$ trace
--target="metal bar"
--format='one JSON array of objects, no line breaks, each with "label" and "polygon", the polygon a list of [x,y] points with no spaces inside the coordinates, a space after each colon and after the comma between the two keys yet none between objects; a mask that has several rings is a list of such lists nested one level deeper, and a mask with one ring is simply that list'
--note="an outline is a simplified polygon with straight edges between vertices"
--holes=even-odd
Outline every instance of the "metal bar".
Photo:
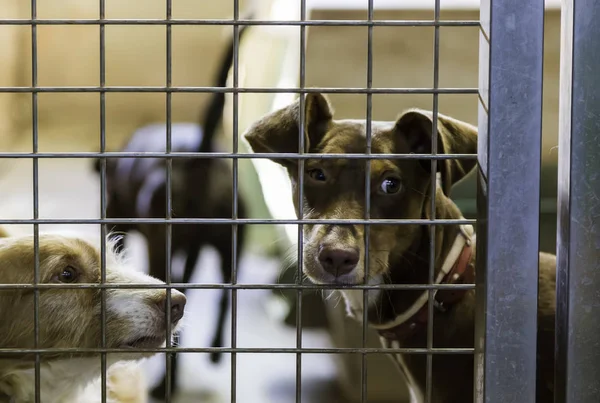
[{"label": "metal bar", "polygon": [[308,159],[337,159],[342,158],[350,160],[355,159],[387,159],[410,160],[418,159],[421,160],[439,159],[443,160],[450,159],[464,159],[468,160],[478,158],[474,155],[470,154],[446,154],[433,156],[428,154],[373,154],[369,156],[362,154],[322,154],[306,153],[301,155],[294,153],[272,153],[238,154],[217,152],[211,153],[175,152],[167,157],[164,153],[150,152],[109,152],[101,153],[79,152],[34,153],[33,153],[16,152],[12,153],[0,153],[0,158],[25,158],[29,159],[52,158],[186,158],[209,159],[213,158],[236,159],[262,159],[279,158],[303,160]]},{"label": "metal bar", "polygon": [[473,354],[474,349],[470,348],[436,348],[431,350],[424,348],[309,348],[245,348],[239,347],[235,349],[231,348],[216,348],[212,347],[200,348],[186,348],[164,347],[162,348],[141,348],[133,350],[125,348],[121,349],[113,348],[100,349],[84,348],[59,348],[37,349],[22,349],[0,348],[0,355],[44,354],[66,354],[115,353],[130,353],[134,354],[141,353],[159,353],[172,352],[175,348],[178,353],[204,353],[219,352],[223,353],[268,354],[381,354],[395,353],[404,354]]},{"label": "metal bar", "polygon": [[[172,215],[172,164],[173,160],[170,157],[172,145],[172,93],[166,92],[166,155],[168,156],[165,161],[166,165],[166,209],[165,213],[166,223],[165,227],[166,243],[164,246],[166,248],[165,259],[165,282],[167,285],[171,284],[172,260],[172,226],[170,222]],[[166,24],[166,87],[170,88],[172,84],[172,25]],[[166,403],[170,403],[172,398],[171,393],[172,382],[174,382],[173,376],[174,355],[170,354],[165,354],[165,399]],[[166,293],[165,315],[166,319],[166,334],[167,346],[172,346],[171,297],[171,289],[167,288]],[[167,21],[171,19],[172,15],[172,0],[166,0],[166,17]]]},{"label": "metal bar", "polygon": [[477,287],[475,357],[476,369],[474,394],[477,402],[536,402],[536,354],[540,186],[544,1],[533,0],[482,0],[481,5],[480,65],[480,90],[478,198]]},{"label": "metal bar", "polygon": [[[300,25],[300,50],[299,89],[305,89],[306,64],[306,25]],[[300,101],[298,154],[302,156],[305,152],[305,129],[306,109],[305,94],[300,93],[299,99]],[[297,289],[296,296],[296,348],[302,349],[302,310],[303,294],[302,289]],[[297,269],[296,284],[301,285],[303,277],[303,225],[298,223],[297,230],[297,243],[298,247],[297,254]],[[298,218],[304,218],[304,160],[298,160],[298,172],[299,188],[297,204],[298,206]],[[296,403],[301,403],[302,357],[299,352],[296,356],[296,394],[295,399]],[[300,0],[300,22],[306,22],[306,0]]]},{"label": "metal bar", "polygon": [[437,22],[429,20],[376,20],[372,21],[364,20],[305,20],[301,21],[295,20],[263,20],[197,19],[98,19],[35,19],[0,19],[0,25],[97,25],[101,24],[110,25],[211,25],[233,25],[242,26],[246,25],[259,26],[406,26],[410,27],[425,26],[471,26],[478,27],[481,22],[474,20],[446,20]]},{"label": "metal bar", "polygon": [[600,346],[597,342],[600,331],[600,296],[597,291],[600,280],[600,160],[600,139],[598,135],[600,126],[596,113],[600,107],[600,81],[594,67],[600,65],[600,27],[596,24],[600,16],[600,5],[597,1],[583,0],[564,0],[562,11],[562,24],[560,97],[558,212],[556,341],[555,398],[557,403],[586,403],[596,402],[600,393]]},{"label": "metal bar", "polygon": [[[290,219],[239,219],[234,220],[230,219],[210,218],[172,218],[169,222],[173,224],[186,224],[190,223],[205,224],[286,224],[329,224],[352,225],[363,225],[369,223],[375,225],[402,225],[417,224],[424,225],[428,224],[447,225],[470,224],[476,223],[475,219],[441,219],[437,220],[417,219],[374,219],[370,221],[354,219],[341,220],[327,219],[300,219],[296,220]],[[167,219],[149,218],[134,218],[116,219],[111,218],[106,220],[98,219],[0,219],[0,225],[7,224],[100,224],[104,223],[113,224],[131,223],[144,224],[157,224],[166,223]]]},{"label": "metal bar", "polygon": [[154,93],[163,93],[167,92],[180,93],[266,93],[274,94],[285,93],[305,93],[344,94],[429,94],[437,93],[442,94],[478,94],[478,90],[474,88],[441,88],[437,89],[429,88],[349,88],[322,87],[300,88],[267,88],[261,87],[257,88],[251,87],[242,88],[212,87],[197,87],[191,86],[181,87],[173,86],[169,87],[163,86],[106,86],[104,87],[88,86],[30,87],[15,86],[11,87],[0,87],[0,93],[39,93],[43,92],[64,93],[88,93],[93,92],[130,93],[143,93],[147,92]]},{"label": "metal bar", "polygon": [[[235,351],[237,344],[237,318],[238,296],[237,289],[231,289],[231,314],[232,318],[231,339],[231,346],[234,351],[231,355],[231,403],[236,403],[237,399],[237,355]],[[233,93],[233,103],[232,150],[233,154],[237,154],[239,150],[239,93]],[[237,88],[239,84],[239,25],[233,25],[233,55],[232,59],[233,77],[233,87]],[[239,227],[235,222],[232,226],[232,262],[231,285],[237,284],[238,266],[238,235]],[[239,168],[238,159],[233,159],[232,173],[233,187],[232,219],[236,220],[238,217],[238,205],[239,199],[238,194]],[[233,0],[234,21],[239,20],[239,0]]]},{"label": "metal bar", "polygon": [[[40,293],[37,287],[40,281],[39,230],[39,224],[34,223],[33,227],[34,237],[34,290],[34,345],[36,349],[39,347],[40,325],[39,327],[39,305]],[[39,143],[38,110],[38,98],[36,93],[32,93],[32,154],[38,153]],[[39,160],[33,158],[33,220],[39,219]],[[37,26],[31,25],[31,32],[32,70],[31,81],[32,88],[37,87],[38,78],[37,65]],[[34,375],[35,393],[34,397],[35,403],[41,403],[41,374],[40,370],[41,358],[39,354],[36,354],[35,359]],[[31,0],[31,21],[37,20],[37,4],[36,0]]]},{"label": "metal bar", "polygon": [[[373,26],[369,24],[367,34],[367,66],[366,89],[372,88],[373,74]],[[371,199],[371,158],[365,161],[365,191],[364,200],[365,206],[364,217],[365,221],[370,221]],[[366,155],[370,157],[372,150],[372,94],[367,93],[366,98]],[[368,295],[368,290],[363,290],[363,302],[361,347],[365,348],[367,344],[367,339],[369,326],[368,313],[369,300]],[[364,224],[364,246],[365,250],[364,267],[364,285],[368,284],[369,280],[370,252],[370,225]],[[366,403],[368,399],[367,380],[367,357],[364,353],[361,357],[361,402]],[[372,22],[374,13],[373,4],[373,0],[368,0],[368,21]]]},{"label": "metal bar", "polygon": [[[436,232],[437,226],[434,224],[429,226],[429,241],[430,245],[429,256],[429,263],[428,284],[434,284],[435,272],[436,240]],[[438,110],[439,103],[438,94],[433,93],[431,153],[432,156],[437,155],[438,135]],[[436,178],[437,168],[437,159],[431,159],[430,197],[430,216],[433,221],[436,217],[436,202],[437,182]],[[429,349],[433,348],[434,326],[434,294],[433,290],[429,290],[428,295],[427,347]],[[437,24],[434,28],[433,82],[434,89],[438,88],[439,84],[439,58],[440,54],[439,45],[440,40],[439,35],[439,27]],[[433,356],[428,353],[426,364],[425,398],[428,403],[432,402],[433,380]],[[434,18],[436,22],[440,20],[440,0],[435,0]]]},{"label": "metal bar", "polygon": [[[99,27],[100,39],[99,37],[100,53],[100,75],[99,80],[100,88],[105,87],[106,72],[105,25],[101,24]],[[100,152],[106,152],[106,94],[103,90],[100,94]],[[100,160],[100,176],[101,198],[100,202],[101,214],[101,219],[106,219],[107,214],[106,187],[106,160]],[[101,284],[106,285],[106,255],[107,251],[106,246],[107,227],[105,223],[101,223]],[[102,348],[106,348],[106,290],[103,286],[101,290],[101,344]],[[107,358],[105,352],[101,356],[101,399],[102,403],[106,403],[107,399]],[[99,5],[99,16],[102,21],[105,17],[105,0],[100,0]]]},{"label": "metal bar", "polygon": [[[46,289],[128,289],[171,289],[175,288],[194,289],[235,289],[262,290],[285,289],[324,290],[362,289],[371,290],[431,290],[435,289],[444,290],[464,290],[476,288],[474,284],[440,284],[436,285],[416,284],[391,284],[369,285],[317,284],[306,285],[302,284],[242,284],[204,283],[200,284],[172,283],[168,285],[136,284],[132,283],[122,284],[115,284],[82,283],[78,284],[40,284],[35,287],[41,290]],[[30,284],[0,284],[0,290],[13,289],[17,290],[34,289],[34,285]]]}]

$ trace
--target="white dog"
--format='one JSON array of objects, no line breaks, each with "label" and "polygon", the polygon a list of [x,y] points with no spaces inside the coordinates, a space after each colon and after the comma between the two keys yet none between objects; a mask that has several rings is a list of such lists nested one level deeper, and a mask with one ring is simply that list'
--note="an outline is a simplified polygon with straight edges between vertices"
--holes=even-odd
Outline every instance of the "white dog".
[{"label": "white dog", "polygon": [[[54,234],[39,234],[39,284],[56,284],[56,288],[39,290],[39,329],[38,349],[66,348],[93,349],[102,347],[101,314],[101,290],[96,288],[70,289],[60,288],[60,284],[101,283],[101,262],[99,242],[89,242],[79,237]],[[134,361],[154,354],[126,350],[159,348],[166,342],[166,289],[145,289],[106,289],[105,348],[124,349],[123,353],[107,353],[107,402],[144,402],[146,395],[141,370]],[[97,352],[65,353],[41,353],[40,378],[40,400],[44,403],[75,403],[100,401],[101,393],[100,384],[101,354]],[[0,348],[34,349],[34,291],[30,288],[0,289]],[[12,402],[26,403],[35,401],[35,356],[31,353],[6,353],[0,353],[0,402],[3,396]],[[32,236],[0,238],[0,284],[31,284],[34,279],[34,240]],[[132,269],[114,252],[113,245],[108,242],[106,257],[106,284],[165,284],[160,281]],[[186,299],[182,293],[171,290],[171,328],[176,332],[178,323],[183,316]]]}]

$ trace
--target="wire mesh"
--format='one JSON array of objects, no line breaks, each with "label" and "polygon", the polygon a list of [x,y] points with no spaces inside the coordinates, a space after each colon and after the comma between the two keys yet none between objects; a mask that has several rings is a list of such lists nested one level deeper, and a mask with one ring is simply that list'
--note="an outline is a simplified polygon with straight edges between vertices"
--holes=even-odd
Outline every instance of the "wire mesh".
[{"label": "wire mesh", "polygon": [[[39,289],[35,288],[40,281],[39,233],[39,224],[33,224],[34,244],[34,306],[34,345],[37,350],[39,343],[40,329],[39,320],[39,304],[40,294]],[[37,94],[32,93],[32,154],[37,153],[39,146],[38,113],[38,99]],[[39,160],[33,158],[33,220],[39,218]],[[37,86],[37,26],[31,23],[31,43],[32,65],[32,87]],[[41,357],[36,353],[34,370],[35,374],[35,403],[41,402]],[[31,0],[31,19],[35,20],[37,16],[37,5],[36,0]]]},{"label": "wire mesh", "polygon": [[102,19],[97,20],[91,19],[0,19],[0,25],[97,25],[101,24],[108,25],[159,25],[163,26],[182,25],[212,25],[241,26],[245,25],[262,26],[354,26],[407,26],[411,27],[424,26],[470,26],[479,27],[479,21],[459,20],[455,21],[451,20],[446,20],[437,22],[430,20],[376,20],[372,21],[364,20],[295,20],[285,21],[281,20],[217,19],[132,19]]},{"label": "wire mesh", "polygon": [[[237,356],[236,352],[237,344],[237,317],[238,297],[236,289],[232,289],[232,300],[231,313],[232,317],[231,338],[231,344],[233,352],[231,354],[231,403],[237,402]],[[232,62],[233,74],[232,76],[234,89],[239,86],[239,45],[240,39],[239,24],[233,24],[233,57]],[[232,146],[233,154],[237,154],[239,149],[239,94],[233,92],[233,125]],[[232,271],[231,280],[233,286],[237,283],[238,265],[238,226],[235,222],[232,226]],[[238,159],[233,161],[232,181],[233,179],[233,188],[232,219],[238,220],[238,177],[239,171]],[[233,13],[234,17],[234,21],[238,21],[240,10],[239,0],[234,0],[234,8]]]},{"label": "wire mesh", "polygon": [[[171,282],[172,248],[172,225],[170,221],[172,217],[172,158],[167,157],[166,161],[166,208],[165,215],[167,222],[165,227],[166,235],[165,254],[166,258],[165,267],[165,281],[168,286]],[[166,87],[169,88],[172,84],[172,25],[168,24],[166,27]],[[166,96],[166,154],[170,155],[172,151],[172,93],[167,91]],[[165,378],[165,402],[170,403],[172,398],[170,391],[172,391],[174,355],[167,352],[165,355],[165,367],[166,371]],[[172,339],[171,304],[171,290],[167,289],[165,309],[166,319],[166,338],[168,347],[172,347]],[[172,19],[172,0],[166,0],[166,20]]]},{"label": "wire mesh", "polygon": [[[306,101],[305,94],[301,93],[299,99],[300,104],[298,132],[298,154],[302,156],[305,152],[305,131]],[[300,52],[299,89],[305,88],[306,66],[306,26],[300,25]],[[296,296],[297,300],[296,309],[296,347],[301,350],[302,344],[302,308],[303,296],[302,289],[297,289]],[[303,229],[303,224],[297,225],[297,242],[298,246],[296,283],[301,284],[303,277],[302,273],[303,261],[303,248],[304,244]],[[298,164],[297,173],[300,186],[297,201],[299,218],[304,216],[304,174],[305,169],[304,160],[298,160]],[[296,402],[300,402],[302,394],[302,356],[299,352],[296,356]],[[306,0],[300,0],[300,21],[306,21]]]},{"label": "wire mesh", "polygon": [[[430,249],[429,256],[429,267],[428,280],[429,284],[434,284],[435,274],[436,234],[436,225],[434,224],[429,226]],[[433,93],[432,123],[431,154],[436,156],[438,145],[438,108],[439,102],[438,93]],[[434,306],[435,290],[428,290],[427,349],[433,348]],[[439,27],[437,24],[434,28],[433,81],[433,86],[435,90],[439,85],[439,61],[440,53],[439,44],[440,40],[439,35]],[[430,216],[435,222],[436,214],[436,198],[437,182],[436,178],[437,168],[437,159],[431,159],[431,189]],[[432,402],[432,386],[433,358],[432,354],[427,354],[426,371],[425,397],[427,402]],[[440,18],[440,0],[435,0],[434,19],[437,22]]]},{"label": "wire mesh", "polygon": [[[372,89],[373,73],[373,25],[368,25],[367,52],[367,69],[366,86],[367,90]],[[366,156],[371,155],[372,131],[372,93],[366,93]],[[365,190],[364,201],[365,207],[364,217],[367,222],[370,218],[371,200],[369,189],[371,189],[371,159],[365,160]],[[368,329],[368,308],[369,304],[368,290],[362,290],[363,298],[362,327],[361,344],[364,349],[367,343]],[[368,223],[364,225],[364,246],[365,250],[364,267],[364,283],[368,285],[369,273],[369,264],[370,260],[368,251],[370,247],[370,227]],[[367,355],[361,354],[361,403],[367,402],[368,393],[367,388],[368,371],[367,364]],[[374,9],[373,4],[373,0],[368,0],[368,21],[372,23]]]},{"label": "wire mesh", "polygon": [[[432,401],[432,358],[434,354],[473,354],[473,348],[434,348],[433,343],[433,314],[434,290],[475,288],[473,284],[449,285],[434,285],[435,237],[436,226],[477,223],[471,219],[436,219],[435,197],[431,197],[431,219],[374,219],[370,218],[371,200],[366,191],[364,219],[330,220],[303,219],[304,181],[304,164],[307,159],[356,159],[365,161],[365,190],[371,187],[371,161],[383,159],[406,160],[417,159],[430,160],[432,173],[431,192],[435,195],[437,163],[448,159],[475,159],[471,154],[437,154],[437,123],[439,95],[452,94],[478,94],[478,88],[439,88],[440,27],[478,27],[479,21],[440,20],[440,0],[435,1],[434,20],[374,20],[374,0],[368,0],[368,20],[308,20],[306,0],[300,0],[300,19],[296,21],[253,20],[240,18],[239,0],[233,0],[233,19],[211,19],[197,20],[172,18],[172,0],[165,0],[165,19],[106,19],[106,0],[99,0],[99,19],[38,19],[36,15],[36,0],[31,0],[31,19],[0,19],[0,25],[31,25],[32,41],[32,86],[0,87],[0,93],[32,93],[32,152],[0,152],[0,158],[31,159],[33,164],[33,219],[0,219],[0,225],[32,224],[34,229],[35,279],[33,284],[0,284],[0,289],[33,289],[35,294],[35,349],[0,348],[1,355],[35,353],[36,403],[43,401],[40,395],[40,357],[46,354],[67,353],[101,353],[102,402],[107,402],[107,354],[130,351],[106,347],[106,289],[146,289],[159,288],[167,290],[167,308],[171,303],[171,289],[214,289],[231,290],[231,347],[185,348],[171,345],[171,311],[166,309],[167,322],[166,337],[169,343],[163,348],[139,349],[135,352],[165,352],[166,382],[166,401],[171,402],[172,353],[202,353],[221,352],[231,355],[231,402],[237,402],[237,354],[296,354],[295,401],[302,402],[302,357],[306,354],[359,354],[361,358],[361,402],[368,402],[367,355],[384,353],[417,354],[427,355],[426,400]],[[39,349],[39,291],[58,287],[52,284],[39,284],[39,226],[46,224],[95,224],[101,226],[101,284],[61,284],[60,289],[101,289],[102,348],[94,349],[55,348]],[[369,285],[369,253],[364,258],[365,283],[361,285],[326,284],[306,285],[302,283],[303,249],[303,228],[305,224],[363,225],[365,230],[364,247],[367,252],[370,248],[370,229],[372,225],[426,225],[431,230],[429,284],[391,284]],[[368,309],[363,310],[361,348],[307,348],[302,343],[303,292],[309,290],[346,290],[362,290],[363,306],[368,307],[369,291],[384,290],[429,290],[427,348],[367,348],[368,328]],[[100,73],[99,86],[39,86],[37,78],[37,27],[46,25],[90,25],[99,27],[100,43]],[[240,88],[239,83],[239,64],[240,26],[298,26],[300,33],[300,73],[298,88]],[[306,87],[306,29],[313,26],[366,27],[368,34],[366,87],[346,88],[324,87]],[[311,93],[340,94],[362,94],[366,96],[366,153],[362,155],[334,154],[311,154],[304,149],[305,95]],[[66,158],[100,158],[100,219],[39,219],[39,160]],[[377,27],[432,27],[434,31],[433,88],[373,88],[373,30]],[[239,152],[239,93],[297,93],[300,100],[299,153],[244,154]],[[166,86],[106,86],[106,26],[153,25],[166,26]],[[231,26],[233,30],[233,46],[232,87],[190,86],[173,86],[172,26]],[[100,101],[100,125],[99,152],[39,152],[38,114],[37,99],[40,93],[98,93]],[[286,158],[298,160],[299,190],[298,194],[299,220],[238,218],[239,159],[256,159]],[[373,94],[432,94],[433,109],[431,154],[371,154]],[[190,153],[172,151],[172,95],[180,93],[231,93],[233,102],[233,129],[232,152]],[[233,200],[231,219],[197,218],[176,218],[172,216],[172,160],[192,158],[213,159],[232,159]],[[108,152],[106,148],[106,93],[164,93],[166,98],[166,149],[165,153]],[[165,285],[131,284],[106,284],[106,237],[108,224],[134,224],[161,224],[166,232]],[[164,218],[107,218],[106,162],[109,158],[141,158],[164,158],[166,165],[166,209]],[[296,224],[298,228],[297,284],[238,284],[238,225],[269,225]],[[214,284],[176,283],[171,278],[173,225],[208,224],[232,225],[231,283]],[[238,317],[238,290],[271,290],[296,289],[296,346],[292,348],[243,348],[237,346]]]},{"label": "wire mesh", "polygon": [[[106,45],[105,24],[99,23],[100,43],[100,75],[99,80],[100,88],[103,89],[106,83]],[[100,160],[100,196],[101,200],[100,207],[100,213],[101,219],[106,219],[107,215],[107,211],[106,160]],[[100,152],[106,152],[106,93],[100,90]],[[101,249],[101,285],[106,285],[106,246],[107,227],[106,223],[102,223],[100,235]],[[106,288],[101,288],[101,344],[102,348],[106,348]],[[104,351],[101,355],[101,403],[106,403],[107,399],[107,357]],[[106,0],[99,0],[99,19],[104,21],[106,8]]]}]

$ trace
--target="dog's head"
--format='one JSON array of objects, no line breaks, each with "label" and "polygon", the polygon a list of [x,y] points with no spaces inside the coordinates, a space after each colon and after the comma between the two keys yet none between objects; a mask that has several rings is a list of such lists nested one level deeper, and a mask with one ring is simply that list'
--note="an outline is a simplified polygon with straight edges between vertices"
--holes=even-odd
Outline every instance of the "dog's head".
[{"label": "dog's head", "polygon": [[[39,284],[55,284],[56,288],[39,290],[38,307],[39,333],[38,348],[102,348],[102,291],[97,288],[64,289],[60,285],[95,284],[101,283],[101,257],[99,245],[81,238],[54,234],[39,234]],[[166,341],[166,289],[144,289],[110,288],[105,291],[105,348],[158,348]],[[35,292],[30,288],[0,290],[0,346],[11,348],[34,348]],[[0,239],[0,284],[32,284],[34,280],[34,238],[30,236]],[[132,269],[113,250],[112,244],[108,242],[106,257],[106,284],[146,284],[159,285],[164,283]],[[186,299],[182,293],[172,289],[170,312],[171,326],[174,331],[183,315]],[[124,359],[134,359],[149,355],[124,353]],[[42,355],[43,359],[50,359],[54,355]]]},{"label": "dog's head", "polygon": [[[304,175],[302,208],[304,219],[363,219],[365,215],[365,185],[366,163],[370,164],[370,188],[368,192],[371,219],[416,219],[430,217],[429,204],[432,175],[430,160],[405,159],[392,159],[366,160],[341,158],[337,159],[306,159],[304,166]],[[319,283],[381,283],[395,261],[401,261],[404,253],[419,240],[423,226],[413,225],[370,225],[369,278],[365,280],[364,260],[365,256],[364,225],[304,225],[304,273],[313,281]],[[322,94],[310,93],[305,96],[304,152],[324,154],[363,154],[367,152],[366,121],[333,119],[333,112],[327,99]],[[414,109],[401,114],[395,122],[372,122],[371,154],[430,154],[432,146],[432,113]],[[255,153],[295,153],[299,152],[300,104],[296,102],[266,116],[251,126],[243,135]],[[437,125],[438,132],[437,153],[475,153],[477,148],[477,130],[473,126],[439,114]],[[441,188],[435,197],[446,198],[453,184],[465,176],[475,166],[475,160],[439,160],[437,164],[441,180]],[[275,157],[272,160],[287,168],[293,189],[296,211],[299,212],[298,197],[299,187],[298,160]]]}]

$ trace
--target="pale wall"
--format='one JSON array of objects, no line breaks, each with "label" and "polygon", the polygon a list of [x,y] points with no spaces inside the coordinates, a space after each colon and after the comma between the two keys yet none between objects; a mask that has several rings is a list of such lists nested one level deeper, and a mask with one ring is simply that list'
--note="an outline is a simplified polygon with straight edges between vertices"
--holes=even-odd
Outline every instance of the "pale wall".
[{"label": "pale wall", "polygon": [[[38,46],[38,86],[98,86],[100,82],[99,26],[54,26],[42,25],[37,28]],[[106,86],[164,86],[166,82],[166,28],[162,26],[106,26]],[[40,151],[91,151],[98,149],[100,125],[100,98],[98,93],[56,93],[38,95]],[[213,86],[212,77],[232,28],[228,26],[174,26],[172,30],[172,86]],[[120,146],[128,135],[138,126],[166,119],[166,95],[158,93],[109,93],[106,97],[107,148],[112,149]],[[1,47],[0,86],[31,86],[31,28],[27,26],[0,26]],[[31,94],[11,94],[1,93],[0,98],[0,150],[13,149],[31,149]],[[41,19],[94,19],[99,17],[99,0],[48,0],[38,2],[37,17]],[[233,1],[173,0],[173,18],[233,18]],[[165,0],[138,0],[134,1],[106,0],[106,18],[165,18]],[[174,94],[172,98],[172,116],[174,121],[197,121],[202,106],[207,98],[207,94]],[[28,1],[0,0],[0,18],[29,18],[31,10]],[[239,1],[242,7],[248,1]]]}]

